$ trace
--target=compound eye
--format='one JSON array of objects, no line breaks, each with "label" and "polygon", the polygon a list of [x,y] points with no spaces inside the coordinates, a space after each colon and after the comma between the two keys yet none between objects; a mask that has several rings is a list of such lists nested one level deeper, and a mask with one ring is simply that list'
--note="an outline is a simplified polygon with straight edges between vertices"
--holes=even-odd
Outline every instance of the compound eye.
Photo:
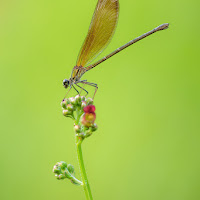
[{"label": "compound eye", "polygon": [[66,89],[69,85],[69,80],[65,79],[63,81],[63,85]]}]

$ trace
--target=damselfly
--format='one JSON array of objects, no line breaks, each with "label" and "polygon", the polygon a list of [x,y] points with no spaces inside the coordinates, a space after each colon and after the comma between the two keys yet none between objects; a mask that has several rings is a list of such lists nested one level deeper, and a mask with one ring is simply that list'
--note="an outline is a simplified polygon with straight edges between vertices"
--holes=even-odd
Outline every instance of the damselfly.
[{"label": "damselfly", "polygon": [[[163,24],[144,34],[132,40],[101,59],[94,63],[90,64],[96,57],[98,55],[105,49],[112,37],[116,27],[118,19],[119,11],[119,0],[98,0],[98,2],[92,18],[88,33],[80,51],[77,61],[76,66],[73,68],[70,79],[63,79],[63,86],[66,88],[70,87],[69,91],[73,87],[79,95],[79,92],[76,87],[76,86],[83,90],[88,94],[88,91],[83,88],[85,84],[95,87],[95,94],[98,88],[97,84],[89,82],[86,80],[80,80],[84,73],[95,67],[109,58],[131,45],[144,38],[158,31],[163,30],[168,28],[169,24],[167,23]],[[78,84],[83,84],[81,86]]]}]

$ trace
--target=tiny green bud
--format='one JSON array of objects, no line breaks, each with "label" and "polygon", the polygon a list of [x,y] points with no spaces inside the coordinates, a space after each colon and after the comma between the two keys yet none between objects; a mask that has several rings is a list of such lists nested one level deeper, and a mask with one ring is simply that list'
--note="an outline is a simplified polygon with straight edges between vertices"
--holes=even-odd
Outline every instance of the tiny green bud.
[{"label": "tiny green bud", "polygon": [[75,98],[75,100],[76,104],[80,105],[81,103],[81,96],[79,95],[78,94]]},{"label": "tiny green bud", "polygon": [[74,97],[70,97],[69,100],[71,104],[75,105],[76,103],[75,102],[75,98]]},{"label": "tiny green bud", "polygon": [[88,137],[92,135],[92,130],[90,129],[86,131],[86,136],[84,137]]},{"label": "tiny green bud", "polygon": [[85,101],[86,97],[85,99],[85,96],[81,96],[81,100],[84,101]]},{"label": "tiny green bud", "polygon": [[70,100],[68,99],[63,99],[68,103],[66,104],[70,104]]},{"label": "tiny green bud", "polygon": [[67,110],[72,111],[73,111],[74,107],[73,108],[72,104],[68,104],[67,106]]},{"label": "tiny green bud", "polygon": [[64,172],[66,178],[71,179],[72,177],[71,173],[69,172],[67,168],[66,168]]},{"label": "tiny green bud", "polygon": [[81,107],[83,108],[87,106],[87,102],[86,101],[82,101]]},{"label": "tiny green bud", "polygon": [[62,108],[65,109],[67,108],[67,104],[66,100],[63,100],[61,103]]},{"label": "tiny green bud", "polygon": [[91,129],[93,132],[97,130],[98,127],[96,123],[94,123],[91,128]]},{"label": "tiny green bud", "polygon": [[61,173],[61,169],[58,165],[54,165],[53,169],[53,173],[60,174]]},{"label": "tiny green bud", "polygon": [[65,178],[64,174],[59,174],[58,176],[57,174],[57,179],[64,179]]},{"label": "tiny green bud", "polygon": [[68,116],[72,114],[72,111],[68,110],[63,110],[63,114],[64,116]]},{"label": "tiny green bud", "polygon": [[67,163],[63,161],[61,161],[56,164],[63,170],[66,168],[67,168]]},{"label": "tiny green bud", "polygon": [[78,125],[76,125],[75,124],[74,129],[76,133],[80,133],[81,131],[81,127]]},{"label": "tiny green bud", "polygon": [[93,99],[92,98],[88,98],[87,100],[86,98],[86,102],[89,104],[87,105],[93,104]]},{"label": "tiny green bud", "polygon": [[70,164],[68,164],[67,167],[69,172],[72,174],[74,173],[74,166]]}]

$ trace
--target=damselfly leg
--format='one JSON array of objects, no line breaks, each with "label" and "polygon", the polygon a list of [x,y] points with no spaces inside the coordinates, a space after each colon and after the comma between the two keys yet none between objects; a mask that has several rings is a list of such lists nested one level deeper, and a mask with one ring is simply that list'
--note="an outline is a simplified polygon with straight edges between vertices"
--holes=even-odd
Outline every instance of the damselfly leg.
[{"label": "damselfly leg", "polygon": [[78,94],[79,94],[79,92],[75,87],[74,85],[71,86],[75,89]]},{"label": "damselfly leg", "polygon": [[87,82],[83,80],[84,81],[79,81],[79,83],[81,83],[85,85],[85,84],[95,87],[95,91],[93,96],[93,100],[98,89],[98,87],[96,83]]},{"label": "damselfly leg", "polygon": [[75,85],[79,87],[80,89],[81,87],[80,95],[83,89],[87,94],[85,96],[89,95],[88,94],[88,91],[84,89],[85,83],[83,87],[80,86],[76,83]]},{"label": "damselfly leg", "polygon": [[70,87],[63,99],[64,100],[68,94],[71,89],[71,87]]}]

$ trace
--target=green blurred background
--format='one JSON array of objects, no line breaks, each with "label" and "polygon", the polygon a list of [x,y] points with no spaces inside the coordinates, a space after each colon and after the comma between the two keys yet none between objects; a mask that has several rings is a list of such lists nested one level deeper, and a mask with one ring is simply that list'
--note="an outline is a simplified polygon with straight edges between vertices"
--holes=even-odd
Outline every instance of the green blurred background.
[{"label": "green blurred background", "polygon": [[[200,46],[199,33],[200,29],[199,22],[199,1],[195,0],[188,1],[171,0],[165,1],[153,0],[149,1],[121,0],[118,26],[112,41],[109,46],[99,58],[138,36],[163,23],[170,22],[170,29],[155,34],[141,41],[108,60],[89,72],[84,76],[88,81],[98,83],[99,89],[95,98],[95,102],[97,117],[98,131],[83,143],[83,151],[85,163],[94,199],[101,199],[174,200],[200,200],[199,177],[200,162],[199,155],[200,150],[199,123],[200,105],[199,56]],[[75,166],[77,176],[80,177],[77,162],[74,139],[73,123],[70,119],[63,117],[60,103],[66,92],[62,85],[62,80],[69,77],[76,60],[80,48],[86,35],[97,0],[72,1],[66,0],[49,1],[45,0],[0,0],[0,97],[0,146],[1,160],[0,199],[4,200],[67,199],[85,199],[82,188],[71,184],[68,180],[60,181],[56,180],[52,171],[53,165],[58,161],[63,160]]]}]

